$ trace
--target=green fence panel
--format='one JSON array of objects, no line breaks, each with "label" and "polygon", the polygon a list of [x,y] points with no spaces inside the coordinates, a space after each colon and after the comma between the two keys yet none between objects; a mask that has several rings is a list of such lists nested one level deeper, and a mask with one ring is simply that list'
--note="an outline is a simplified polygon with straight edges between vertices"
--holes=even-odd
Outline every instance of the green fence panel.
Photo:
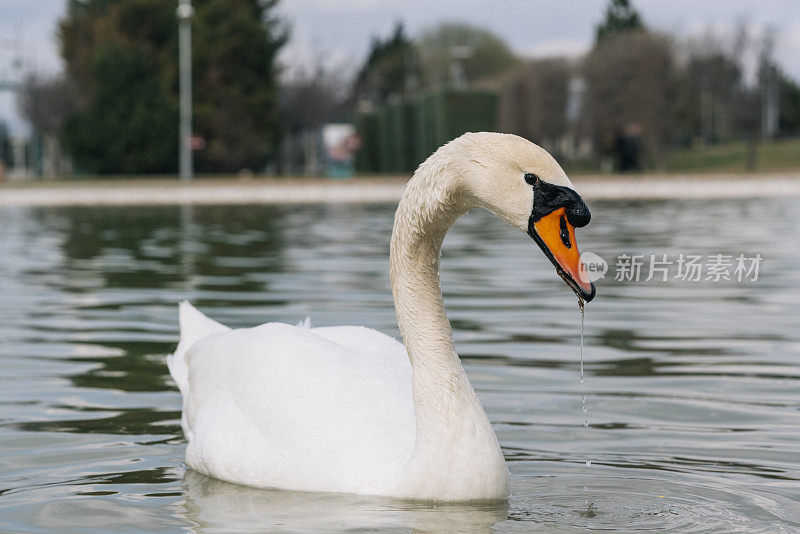
[{"label": "green fence panel", "polygon": [[419,164],[442,145],[466,132],[475,131],[494,131],[497,127],[498,98],[495,93],[487,91],[446,89],[423,94],[414,99],[407,99],[383,105],[375,113],[358,115],[356,127],[365,142],[356,161],[359,172],[406,173],[413,172]]},{"label": "green fence panel", "polygon": [[435,143],[439,137],[437,130],[442,119],[436,115],[439,108],[437,104],[437,95],[434,93],[428,93],[420,96],[417,102],[417,121],[415,151],[415,159],[419,162],[424,161],[439,145]]},{"label": "green fence panel", "polygon": [[402,100],[388,105],[389,129],[391,137],[389,144],[391,151],[389,155],[389,167],[391,172],[404,174],[414,170],[418,164],[415,151],[416,121],[416,103],[411,100]]},{"label": "green fence panel", "polygon": [[443,114],[445,118],[443,126],[444,139],[440,139],[443,143],[455,138],[467,132],[486,131],[495,131],[497,127],[498,98],[495,93],[484,91],[462,91],[450,90],[441,94],[440,104],[444,107]]},{"label": "green fence panel", "polygon": [[389,150],[387,163],[388,171],[392,173],[400,173],[404,171],[405,165],[405,158],[403,152],[403,118],[402,103],[399,101],[386,105],[386,113],[388,124],[388,135],[387,146]]},{"label": "green fence panel", "polygon": [[374,173],[379,172],[378,129],[377,115],[373,112],[363,112],[356,116],[354,125],[362,141],[362,146],[355,154],[355,166],[358,173]]},{"label": "green fence panel", "polygon": [[416,122],[417,118],[417,103],[413,100],[406,100],[401,103],[402,111],[402,139],[401,148],[403,156],[403,166],[401,172],[406,173],[413,172],[422,160],[417,159],[415,145],[415,138],[417,130]]},{"label": "green fence panel", "polygon": [[442,145],[466,132],[483,131],[495,131],[497,127],[498,97],[495,93],[486,91],[446,89],[425,94],[418,99],[417,112],[417,137],[415,145],[415,159],[420,163]]},{"label": "green fence panel", "polygon": [[377,138],[378,142],[378,156],[379,163],[378,170],[382,173],[387,173],[391,172],[392,162],[391,163],[392,141],[391,118],[389,112],[388,106],[383,105],[377,112],[378,134]]}]

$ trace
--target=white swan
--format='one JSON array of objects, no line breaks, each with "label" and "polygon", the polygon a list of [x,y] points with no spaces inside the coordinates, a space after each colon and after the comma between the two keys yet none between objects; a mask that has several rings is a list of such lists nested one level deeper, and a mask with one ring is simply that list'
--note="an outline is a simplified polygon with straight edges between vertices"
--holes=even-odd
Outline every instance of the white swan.
[{"label": "white swan", "polygon": [[595,296],[593,284],[580,280],[578,254],[573,227],[589,223],[588,209],[557,162],[544,150],[519,136],[472,132],[443,146],[420,166],[408,184],[397,209],[391,242],[390,265],[395,308],[405,345],[375,330],[354,326],[315,328],[278,323],[232,330],[209,319],[186,302],[180,304],[180,344],[168,360],[169,369],[183,396],[182,426],[187,440],[186,462],[189,467],[216,478],[245,485],[300,490],[370,494],[404,498],[451,500],[503,499],[507,496],[508,473],[498,441],[455,351],[440,288],[438,255],[446,231],[459,215],[474,207],[486,208],[512,226],[530,234],[554,264],[559,275],[586,301]]}]

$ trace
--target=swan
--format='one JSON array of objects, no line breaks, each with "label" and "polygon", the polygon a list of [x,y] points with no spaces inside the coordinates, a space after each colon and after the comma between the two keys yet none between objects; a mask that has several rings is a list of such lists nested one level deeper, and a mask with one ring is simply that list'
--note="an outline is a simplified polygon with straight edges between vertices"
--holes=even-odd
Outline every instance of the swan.
[{"label": "swan", "polygon": [[475,207],[486,208],[511,226],[530,235],[580,299],[590,301],[595,295],[594,284],[582,278],[574,228],[589,224],[590,211],[554,158],[542,148],[514,134],[467,133],[443,146],[421,164],[407,184],[396,211],[390,247],[390,275],[397,318],[404,344],[378,331],[359,326],[319,327],[273,323],[233,330],[210,319],[186,302],[179,304],[180,341],[174,353],[167,358],[168,368],[182,395],[182,426],[186,441],[186,466],[203,474],[236,484],[292,490],[367,494],[401,498],[449,501],[506,499],[509,474],[495,434],[456,354],[440,288],[439,259],[443,236],[459,215]]}]

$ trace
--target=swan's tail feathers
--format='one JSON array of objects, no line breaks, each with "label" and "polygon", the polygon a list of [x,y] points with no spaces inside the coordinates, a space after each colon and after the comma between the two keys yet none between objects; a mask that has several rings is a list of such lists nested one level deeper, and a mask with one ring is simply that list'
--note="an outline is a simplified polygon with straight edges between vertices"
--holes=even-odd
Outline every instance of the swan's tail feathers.
[{"label": "swan's tail feathers", "polygon": [[170,374],[180,391],[183,399],[182,422],[183,431],[188,441],[192,441],[193,437],[192,430],[188,424],[186,406],[190,394],[189,381],[189,371],[185,356],[188,350],[199,340],[213,334],[227,331],[231,329],[211,319],[198,310],[187,301],[182,301],[179,305],[179,315],[180,341],[174,353],[167,356],[166,361]]},{"label": "swan's tail feathers", "polygon": [[175,353],[177,355],[182,355],[196,342],[209,335],[228,331],[230,328],[219,323],[209,318],[193,306],[187,301],[182,301],[179,306],[180,341]]},{"label": "swan's tail feathers", "polygon": [[191,430],[186,419],[186,403],[189,396],[189,376],[188,367],[185,357],[186,353],[195,342],[211,334],[222,333],[231,329],[207,317],[187,301],[182,301],[179,306],[180,341],[174,353],[167,356],[166,361],[171,376],[180,390],[184,403],[182,422],[183,429],[187,439],[191,440]]},{"label": "swan's tail feathers", "polygon": [[207,317],[187,301],[182,301],[179,306],[180,341],[174,353],[167,356],[167,364],[170,374],[185,398],[188,392],[188,368],[184,356],[191,346],[199,340],[211,334],[222,333],[231,329]]},{"label": "swan's tail feathers", "polygon": [[307,317],[299,322],[297,326],[302,329],[310,330],[311,328],[311,321],[310,316],[307,316]]}]

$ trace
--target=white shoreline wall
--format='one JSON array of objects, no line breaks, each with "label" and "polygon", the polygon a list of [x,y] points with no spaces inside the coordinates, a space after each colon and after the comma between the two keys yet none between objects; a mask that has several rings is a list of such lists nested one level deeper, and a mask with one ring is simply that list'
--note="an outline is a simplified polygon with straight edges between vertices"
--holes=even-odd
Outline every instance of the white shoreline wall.
[{"label": "white shoreline wall", "polygon": [[[19,187],[8,186],[0,187],[0,205],[63,206],[207,204],[380,203],[397,202],[405,186],[404,181],[395,179],[365,181],[357,179],[343,182],[309,182],[293,181],[287,184],[272,180],[240,182],[227,184],[217,181],[210,183],[195,182],[189,184],[156,182],[151,184],[144,182],[134,184],[96,183],[57,184],[53,186]],[[607,178],[575,178],[576,187],[586,200],[637,199],[733,198],[800,196],[800,177],[781,176],[771,177],[724,176],[715,175],[708,177]]]}]

